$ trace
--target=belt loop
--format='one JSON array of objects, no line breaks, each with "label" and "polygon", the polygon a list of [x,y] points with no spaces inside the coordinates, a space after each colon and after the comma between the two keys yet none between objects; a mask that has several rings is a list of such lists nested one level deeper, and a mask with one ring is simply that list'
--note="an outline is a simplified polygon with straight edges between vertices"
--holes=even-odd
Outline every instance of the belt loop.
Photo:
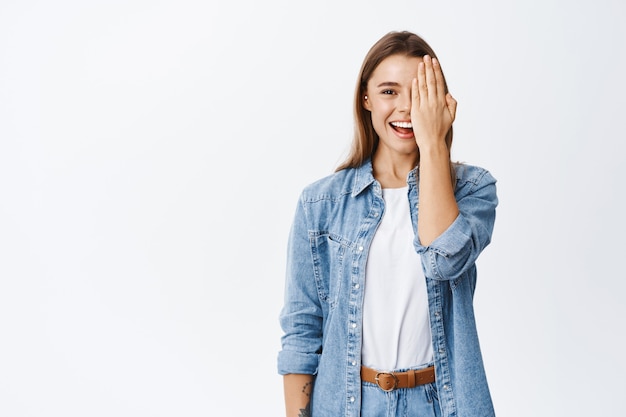
[{"label": "belt loop", "polygon": [[416,371],[414,370],[410,370],[408,373],[408,388],[412,388],[416,386],[415,375],[416,377]]}]

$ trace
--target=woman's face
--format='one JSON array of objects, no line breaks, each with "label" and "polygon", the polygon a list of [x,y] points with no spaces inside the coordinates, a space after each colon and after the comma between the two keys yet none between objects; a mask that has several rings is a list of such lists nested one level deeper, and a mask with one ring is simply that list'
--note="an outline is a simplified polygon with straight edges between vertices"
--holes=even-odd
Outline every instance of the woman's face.
[{"label": "woman's face", "polygon": [[383,60],[374,71],[367,84],[366,98],[364,98],[364,107],[371,112],[372,125],[379,137],[377,153],[390,153],[394,156],[417,156],[418,150],[412,128],[410,115],[411,105],[411,86],[413,78],[417,78],[418,65],[423,58],[410,57],[403,55],[392,55]]}]

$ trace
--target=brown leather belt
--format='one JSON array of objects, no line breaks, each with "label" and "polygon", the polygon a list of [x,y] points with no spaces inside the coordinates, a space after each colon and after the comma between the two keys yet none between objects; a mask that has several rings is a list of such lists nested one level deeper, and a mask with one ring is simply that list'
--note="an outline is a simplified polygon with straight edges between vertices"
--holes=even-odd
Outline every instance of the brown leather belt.
[{"label": "brown leather belt", "polygon": [[361,380],[375,384],[377,384],[382,390],[387,392],[403,388],[412,388],[416,386],[435,382],[435,375],[434,366],[418,370],[411,370],[404,372],[382,372],[363,366],[361,368]]}]

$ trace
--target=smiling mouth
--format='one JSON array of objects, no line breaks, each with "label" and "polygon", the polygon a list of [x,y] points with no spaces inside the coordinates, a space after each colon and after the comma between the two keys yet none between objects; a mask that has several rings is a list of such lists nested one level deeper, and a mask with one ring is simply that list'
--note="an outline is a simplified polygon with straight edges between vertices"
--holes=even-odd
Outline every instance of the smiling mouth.
[{"label": "smiling mouth", "polygon": [[395,121],[390,123],[391,127],[396,131],[404,135],[409,134],[413,132],[412,123],[410,122]]}]

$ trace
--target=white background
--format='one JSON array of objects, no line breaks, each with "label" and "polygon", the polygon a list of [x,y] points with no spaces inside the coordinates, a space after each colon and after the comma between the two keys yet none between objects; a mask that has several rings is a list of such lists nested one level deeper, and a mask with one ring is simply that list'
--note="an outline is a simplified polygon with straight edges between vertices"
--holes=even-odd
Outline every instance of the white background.
[{"label": "white background", "polygon": [[493,241],[479,261],[479,282],[475,301],[484,357],[495,406],[500,416],[598,416],[622,414],[626,367],[624,334],[626,225],[622,208],[624,148],[626,6],[620,0],[446,1],[194,1],[190,0],[38,1],[0,1],[0,416],[282,416],[282,380],[276,372],[286,239],[298,194],[304,185],[331,172],[347,151],[352,133],[352,94],[360,64],[369,47],[387,31],[407,29],[421,34],[437,51],[452,93],[459,102],[453,158],[488,168],[498,180],[500,203]]}]

